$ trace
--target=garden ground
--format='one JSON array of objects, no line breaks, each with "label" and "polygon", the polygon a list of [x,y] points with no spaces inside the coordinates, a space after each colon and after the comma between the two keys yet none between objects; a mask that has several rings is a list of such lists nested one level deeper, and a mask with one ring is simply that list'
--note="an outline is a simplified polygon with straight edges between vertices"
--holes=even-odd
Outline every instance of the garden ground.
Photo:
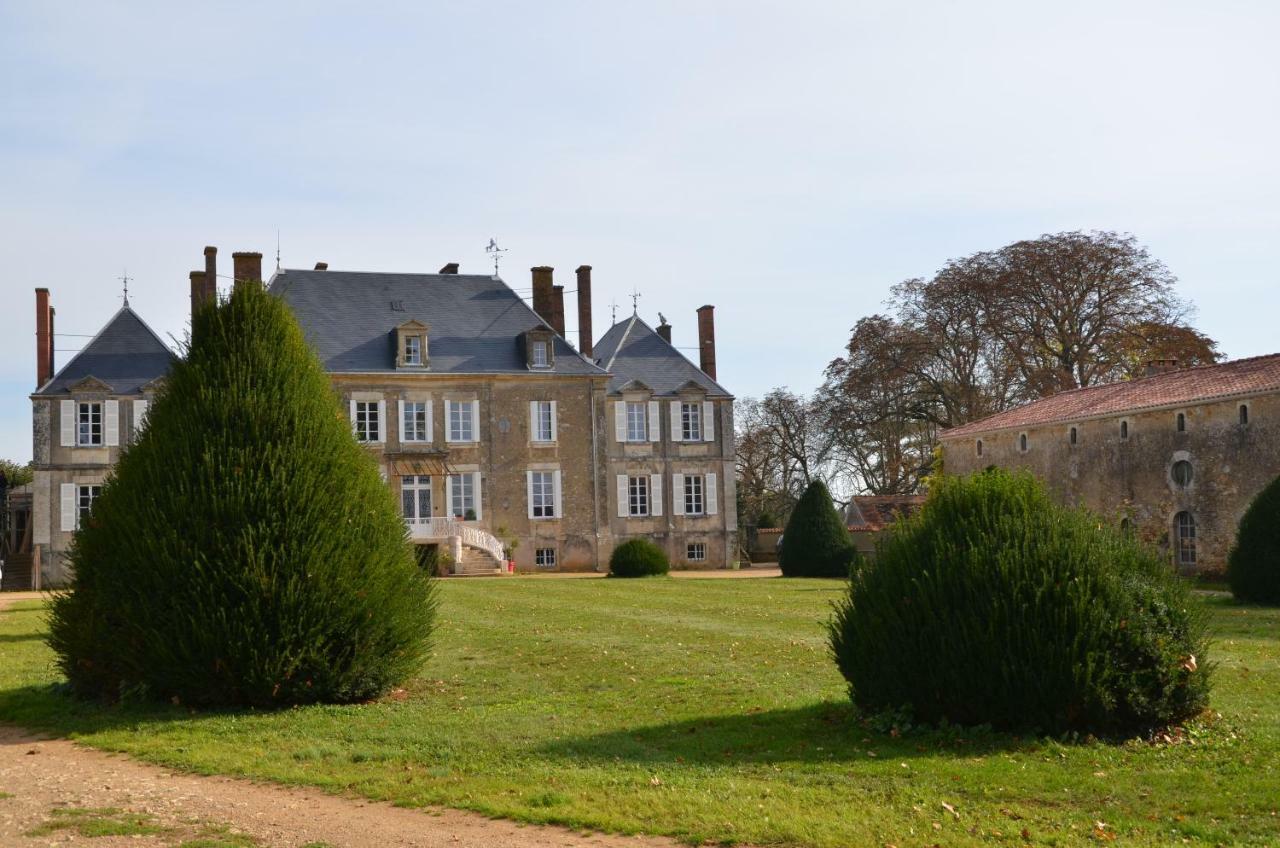
[{"label": "garden ground", "polygon": [[687,841],[814,845],[1124,844],[1276,844],[1280,832],[1280,611],[1235,606],[1223,594],[1204,595],[1219,640],[1212,658],[1219,664],[1213,716],[1174,741],[1073,744],[959,730],[921,732],[855,716],[827,651],[824,627],[841,583],[804,580],[444,580],[435,654],[421,677],[376,704],[260,712],[192,713],[179,707],[105,708],[74,703],[58,692],[37,603],[0,615],[0,718],[176,769],[263,779],[415,807],[445,806],[527,822],[631,834],[663,834]]}]

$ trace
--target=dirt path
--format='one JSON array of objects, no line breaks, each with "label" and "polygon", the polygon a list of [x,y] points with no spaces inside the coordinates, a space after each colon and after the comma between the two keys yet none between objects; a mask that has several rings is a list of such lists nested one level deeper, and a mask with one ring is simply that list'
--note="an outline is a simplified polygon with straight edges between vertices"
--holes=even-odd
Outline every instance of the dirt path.
[{"label": "dirt path", "polygon": [[[90,845],[96,848],[193,845],[202,848],[302,847],[367,848],[374,846],[446,846],[450,848],[540,847],[653,848],[678,844],[664,839],[599,835],[583,836],[563,828],[520,825],[451,809],[414,810],[246,780],[179,773],[57,739],[43,739],[16,727],[0,725],[0,846]],[[0,614],[12,602],[40,597],[32,592],[0,596]]]}]

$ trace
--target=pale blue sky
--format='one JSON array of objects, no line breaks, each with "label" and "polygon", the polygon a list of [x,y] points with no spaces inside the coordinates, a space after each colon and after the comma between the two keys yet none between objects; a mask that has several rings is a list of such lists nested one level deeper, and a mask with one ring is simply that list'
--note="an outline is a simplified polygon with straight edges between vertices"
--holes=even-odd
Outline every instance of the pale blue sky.
[{"label": "pale blue sky", "polygon": [[[638,287],[643,317],[669,316],[678,346],[695,344],[695,307],[716,304],[720,380],[741,397],[782,385],[811,390],[859,317],[877,310],[894,282],[934,272],[947,259],[1046,232],[1080,228],[1131,231],[1170,267],[1199,308],[1198,324],[1233,357],[1280,351],[1276,254],[1280,221],[1280,7],[1272,3],[604,3],[18,3],[0,0],[0,271],[6,326],[0,337],[0,455],[24,461],[31,454],[29,394],[35,381],[33,287],[50,287],[60,333],[94,334],[119,305],[119,274],[128,267],[133,307],[161,334],[183,335],[188,307],[187,271],[200,267],[203,244],[218,245],[226,269],[234,249],[273,253],[279,228],[285,266],[432,272],[449,260],[481,272],[490,235],[508,247],[502,276],[526,288],[531,265],[550,264],[570,290],[578,263],[595,265],[596,336],[608,328],[608,303]],[[59,337],[59,364],[84,340]]]}]

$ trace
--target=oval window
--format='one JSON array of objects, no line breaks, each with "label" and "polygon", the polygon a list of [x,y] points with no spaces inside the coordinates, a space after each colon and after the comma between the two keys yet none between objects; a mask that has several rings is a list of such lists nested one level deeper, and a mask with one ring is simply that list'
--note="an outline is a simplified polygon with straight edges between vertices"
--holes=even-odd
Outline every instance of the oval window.
[{"label": "oval window", "polygon": [[1193,469],[1191,463],[1185,460],[1179,460],[1172,465],[1171,472],[1171,477],[1176,485],[1183,488],[1189,486],[1193,478]]}]

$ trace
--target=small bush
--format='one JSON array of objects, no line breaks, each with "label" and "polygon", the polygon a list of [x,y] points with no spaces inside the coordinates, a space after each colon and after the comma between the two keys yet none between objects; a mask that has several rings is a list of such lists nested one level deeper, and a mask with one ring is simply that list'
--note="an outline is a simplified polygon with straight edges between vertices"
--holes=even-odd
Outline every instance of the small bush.
[{"label": "small bush", "polygon": [[882,535],[874,564],[857,571],[831,625],[832,650],[855,703],[868,713],[905,708],[919,723],[989,724],[997,729],[1126,736],[1182,721],[1205,707],[1210,681],[1202,616],[1164,556],[1079,511],[1058,507],[1030,475],[1011,476],[999,471],[937,481],[922,512],[896,524]]},{"label": "small bush", "polygon": [[779,564],[784,577],[847,577],[853,564],[858,558],[852,539],[844,522],[835,508],[829,492],[823,483],[815,480],[806,490],[797,503],[783,533],[779,559]]},{"label": "small bush", "polygon": [[617,545],[610,556],[610,572],[613,577],[639,577],[668,574],[670,566],[664,551],[652,541],[642,538],[634,538]]},{"label": "small bush", "polygon": [[1228,557],[1227,576],[1233,595],[1240,601],[1263,604],[1280,604],[1280,477],[1261,491],[1253,500],[1241,521],[1236,541]]},{"label": "small bush", "polygon": [[777,518],[774,513],[766,510],[761,513],[757,520],[757,529],[776,529],[779,523]]}]

